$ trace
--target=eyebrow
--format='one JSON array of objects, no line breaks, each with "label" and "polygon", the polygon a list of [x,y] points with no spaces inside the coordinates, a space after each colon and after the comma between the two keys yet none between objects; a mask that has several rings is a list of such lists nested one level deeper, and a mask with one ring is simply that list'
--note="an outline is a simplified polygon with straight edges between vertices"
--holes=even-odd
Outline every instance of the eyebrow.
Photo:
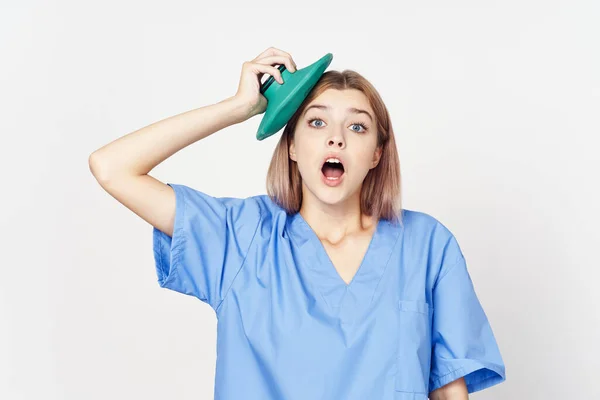
[{"label": "eyebrow", "polygon": [[[346,110],[352,113],[359,114],[365,114],[373,121],[374,119],[368,111],[361,109],[353,107],[351,107]],[[304,114],[305,114],[312,108],[316,108],[324,110],[328,110],[332,109],[328,106],[323,105],[319,104],[314,104],[306,108]]]}]

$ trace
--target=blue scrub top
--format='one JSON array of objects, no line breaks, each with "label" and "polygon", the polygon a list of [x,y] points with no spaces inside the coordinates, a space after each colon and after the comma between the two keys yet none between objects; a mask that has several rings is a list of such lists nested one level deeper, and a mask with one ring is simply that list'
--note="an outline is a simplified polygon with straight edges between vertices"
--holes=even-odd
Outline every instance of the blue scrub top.
[{"label": "blue scrub top", "polygon": [[353,400],[378,399],[427,400],[428,393],[461,377],[465,378],[469,394],[505,381],[505,367],[489,322],[478,299],[461,250],[453,234],[431,215],[403,209],[403,224],[381,219],[360,267],[349,285],[336,271],[319,239],[300,213],[289,215],[266,195],[244,198],[214,197],[186,186],[169,183],[177,195],[173,237],[153,228],[153,247],[159,286],[194,296],[213,307],[217,318],[217,355],[214,392],[217,400],[297,400]]}]

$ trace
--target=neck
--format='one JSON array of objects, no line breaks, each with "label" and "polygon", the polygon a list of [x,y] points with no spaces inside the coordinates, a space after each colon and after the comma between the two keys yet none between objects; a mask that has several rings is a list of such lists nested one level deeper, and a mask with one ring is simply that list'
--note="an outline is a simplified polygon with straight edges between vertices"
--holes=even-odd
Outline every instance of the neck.
[{"label": "neck", "polygon": [[333,205],[324,203],[317,198],[309,190],[304,190],[302,204],[299,212],[303,218],[310,226],[321,240],[336,244],[344,240],[346,236],[363,233],[374,228],[376,221],[371,217],[362,214],[360,208],[360,188],[352,196],[340,203]]}]

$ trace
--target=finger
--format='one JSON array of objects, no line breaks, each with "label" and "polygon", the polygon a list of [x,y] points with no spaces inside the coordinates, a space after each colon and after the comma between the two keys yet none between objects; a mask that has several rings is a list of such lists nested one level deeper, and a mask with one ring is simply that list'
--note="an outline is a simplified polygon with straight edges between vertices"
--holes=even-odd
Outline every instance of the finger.
[{"label": "finger", "polygon": [[270,47],[263,52],[252,61],[256,61],[262,58],[269,56],[274,56],[278,55],[280,56],[284,56],[290,59],[296,70],[297,66],[291,55],[289,53],[274,47]]},{"label": "finger", "polygon": [[248,63],[244,64],[249,68],[255,73],[268,74],[272,76],[281,84],[283,84],[283,80],[279,69],[268,65],[257,63],[248,62]]},{"label": "finger", "polygon": [[255,62],[267,65],[280,64],[284,64],[288,70],[292,72],[296,71],[295,64],[294,66],[292,62],[288,57],[282,56],[268,56],[255,61]]}]

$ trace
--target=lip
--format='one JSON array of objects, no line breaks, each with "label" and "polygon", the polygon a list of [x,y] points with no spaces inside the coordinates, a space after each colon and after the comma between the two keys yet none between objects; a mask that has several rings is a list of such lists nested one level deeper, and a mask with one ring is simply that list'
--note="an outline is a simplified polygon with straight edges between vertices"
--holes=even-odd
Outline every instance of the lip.
[{"label": "lip", "polygon": [[320,167],[321,169],[323,166],[323,165],[328,158],[336,158],[343,164],[344,168],[344,170],[346,169],[345,164],[346,166],[344,158],[338,153],[332,152],[328,153],[327,154],[322,160]]},{"label": "lip", "polygon": [[[331,187],[335,187],[340,185],[343,181],[345,177],[346,173],[346,168],[345,163],[343,157],[338,154],[339,153],[330,152],[323,158],[321,164],[319,168],[319,172],[322,180],[324,184]],[[341,162],[344,167],[344,171],[341,176],[337,179],[333,180],[327,179],[325,175],[322,173],[322,169],[323,165],[328,158],[337,158]]]}]

